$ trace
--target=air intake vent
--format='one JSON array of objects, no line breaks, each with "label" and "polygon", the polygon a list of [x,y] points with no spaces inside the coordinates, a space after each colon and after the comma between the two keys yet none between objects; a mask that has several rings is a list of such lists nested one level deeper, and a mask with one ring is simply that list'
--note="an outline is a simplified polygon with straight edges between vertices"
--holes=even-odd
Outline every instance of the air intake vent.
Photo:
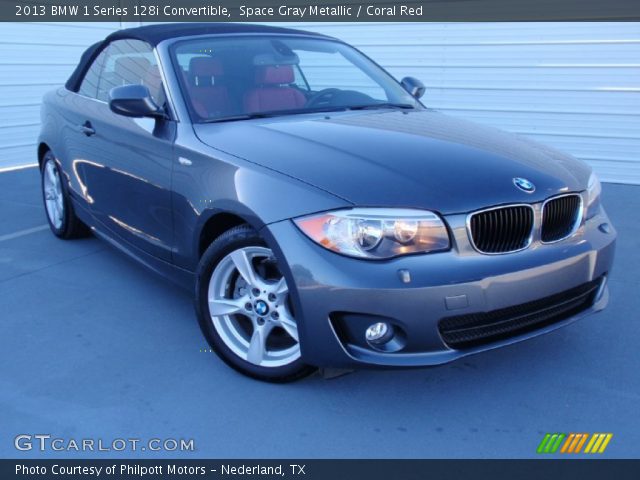
[{"label": "air intake vent", "polygon": [[448,346],[455,349],[462,349],[489,343],[518,335],[541,328],[566,319],[583,311],[592,306],[599,288],[603,281],[603,277],[566,291],[538,300],[523,304],[483,313],[474,313],[442,319],[439,323],[439,330],[443,339]]},{"label": "air intake vent", "polygon": [[528,205],[515,205],[496,208],[479,212],[472,214],[469,220],[469,231],[474,247],[482,253],[495,254],[512,252],[524,249],[530,244],[534,222],[534,213],[532,207]]},{"label": "air intake vent", "polygon": [[582,200],[580,195],[573,194],[551,199],[545,202],[543,209],[543,215],[541,235],[541,240],[546,243],[559,241],[573,234],[580,224],[582,208]]}]

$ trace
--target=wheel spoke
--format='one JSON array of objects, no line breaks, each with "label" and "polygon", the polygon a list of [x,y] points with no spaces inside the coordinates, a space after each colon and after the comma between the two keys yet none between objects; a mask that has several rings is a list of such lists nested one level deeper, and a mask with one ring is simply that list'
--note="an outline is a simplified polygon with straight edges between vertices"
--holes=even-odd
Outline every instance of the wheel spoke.
[{"label": "wheel spoke", "polygon": [[230,254],[232,260],[239,273],[250,286],[260,288],[263,284],[254,270],[251,260],[245,251],[241,250],[237,250]]},{"label": "wheel spoke", "polygon": [[286,293],[288,293],[288,287],[286,281],[286,280],[283,276],[274,287],[274,291],[276,295],[282,295]]},{"label": "wheel spoke", "polygon": [[55,185],[55,178],[53,162],[52,164],[51,162],[47,164],[46,173],[48,177],[48,179],[52,186],[53,188]]},{"label": "wheel spoke", "polygon": [[294,319],[289,316],[289,314],[284,314],[284,313],[280,315],[277,325],[281,326],[297,343],[299,341],[298,334],[297,325]]},{"label": "wheel spoke", "polygon": [[243,311],[244,307],[248,300],[247,298],[234,299],[218,298],[210,298],[209,301],[209,308],[211,316],[220,316],[233,314],[238,312]]},{"label": "wheel spoke", "polygon": [[60,212],[56,201],[55,199],[51,201],[51,206],[52,220],[54,224],[57,228],[60,222]]},{"label": "wheel spoke", "polygon": [[262,326],[258,326],[254,329],[247,354],[247,361],[256,365],[260,365],[265,356],[266,350],[266,341],[271,329],[266,325]]}]

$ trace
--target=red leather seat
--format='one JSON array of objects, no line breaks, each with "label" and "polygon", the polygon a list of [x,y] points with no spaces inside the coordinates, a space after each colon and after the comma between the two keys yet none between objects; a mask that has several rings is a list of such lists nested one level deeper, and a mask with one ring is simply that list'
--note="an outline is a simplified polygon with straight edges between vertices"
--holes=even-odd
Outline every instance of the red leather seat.
[{"label": "red leather seat", "polygon": [[195,57],[190,60],[188,80],[188,87],[193,108],[200,117],[209,118],[223,116],[227,114],[232,110],[227,87],[219,84],[221,78],[224,74],[223,66],[219,60],[209,57]]},{"label": "red leather seat", "polygon": [[255,87],[247,92],[244,97],[244,108],[247,113],[277,110],[295,109],[303,107],[306,102],[305,96],[297,89],[290,86],[294,81],[294,73],[292,65],[274,66],[269,65],[257,67],[255,73]]}]

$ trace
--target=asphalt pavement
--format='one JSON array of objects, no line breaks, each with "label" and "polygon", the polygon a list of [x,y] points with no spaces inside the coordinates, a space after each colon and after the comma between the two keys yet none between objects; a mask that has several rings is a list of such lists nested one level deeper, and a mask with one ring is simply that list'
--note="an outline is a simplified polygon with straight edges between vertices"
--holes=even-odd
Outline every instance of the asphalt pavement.
[{"label": "asphalt pavement", "polygon": [[[605,311],[544,336],[431,369],[363,371],[328,380],[317,375],[296,384],[272,385],[248,379],[225,366],[209,349],[198,328],[190,296],[96,238],[60,241],[48,231],[39,191],[39,172],[33,168],[0,175],[0,458],[167,457],[202,458],[537,458],[536,449],[546,432],[610,432],[614,434],[603,458],[639,458],[640,448],[640,187],[604,184],[604,202],[619,235],[616,263],[610,279],[611,303]],[[19,434],[48,434],[65,440],[100,439],[108,446],[115,439],[193,439],[195,451],[77,452],[73,450],[40,452],[36,441],[30,451],[15,450],[14,439]]]}]

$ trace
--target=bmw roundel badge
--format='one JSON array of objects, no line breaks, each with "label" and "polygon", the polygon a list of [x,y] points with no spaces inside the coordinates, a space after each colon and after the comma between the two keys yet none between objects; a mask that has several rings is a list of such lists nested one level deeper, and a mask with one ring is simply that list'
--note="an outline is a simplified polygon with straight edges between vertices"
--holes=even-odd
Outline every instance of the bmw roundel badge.
[{"label": "bmw roundel badge", "polygon": [[513,182],[516,187],[523,191],[527,193],[533,193],[535,190],[535,185],[527,179],[519,177],[515,177],[517,178],[513,178]]}]

